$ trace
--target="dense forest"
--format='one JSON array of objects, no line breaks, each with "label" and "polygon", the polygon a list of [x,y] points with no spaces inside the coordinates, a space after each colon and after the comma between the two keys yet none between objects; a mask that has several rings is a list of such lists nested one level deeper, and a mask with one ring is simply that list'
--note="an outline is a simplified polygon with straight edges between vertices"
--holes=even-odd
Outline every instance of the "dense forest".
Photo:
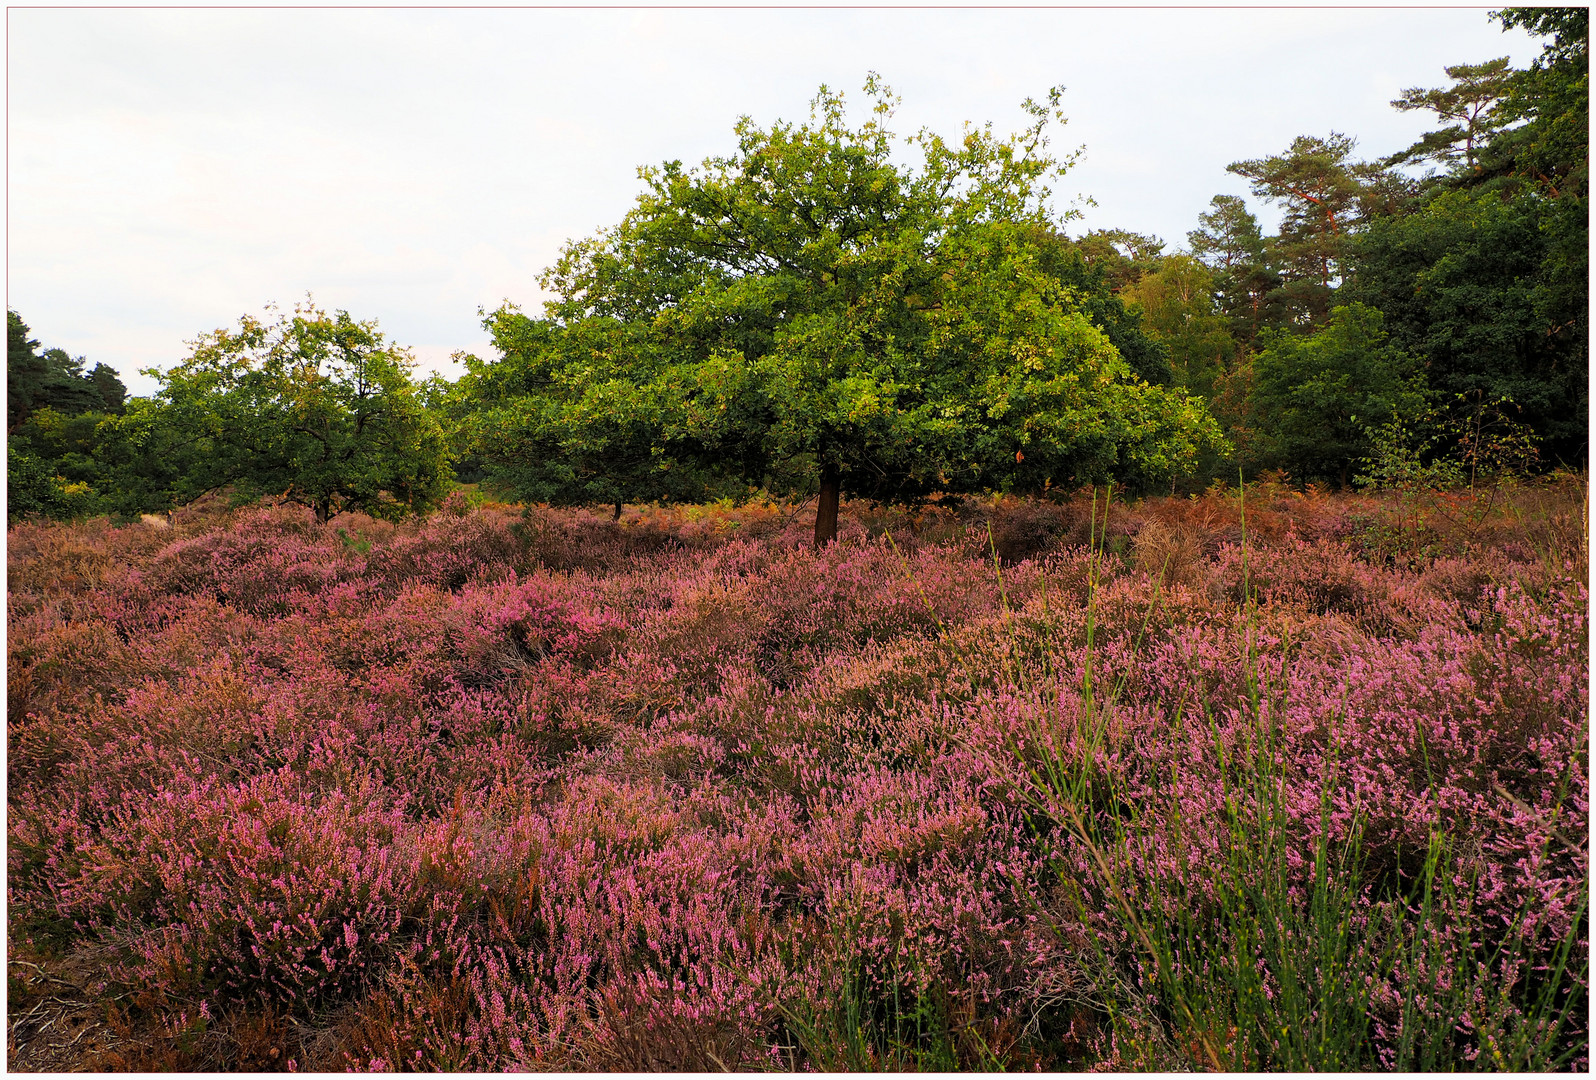
[{"label": "dense forest", "polygon": [[1240,474],[1337,487],[1416,479],[1440,486],[1487,471],[1520,473],[1583,464],[1587,452],[1588,10],[1510,9],[1490,16],[1543,37],[1543,54],[1525,71],[1499,59],[1447,67],[1445,86],[1403,89],[1392,106],[1431,114],[1434,128],[1407,150],[1363,161],[1348,134],[1303,135],[1276,153],[1230,164],[1256,197],[1283,209],[1279,233],[1266,235],[1244,197],[1217,195],[1180,247],[1124,229],[1071,232],[1048,208],[1049,184],[1068,165],[1047,150],[1060,99],[1026,103],[1034,124],[1006,140],[979,128],[959,142],[891,132],[892,94],[871,77],[869,119],[851,126],[841,96],[822,89],[808,124],[738,125],[735,151],[688,169],[675,161],[643,172],[645,192],[614,228],[568,245],[540,281],[554,297],[539,318],[507,305],[484,316],[498,356],[468,359],[458,381],[414,380],[408,355],[368,321],[306,305],[200,335],[150,398],[130,398],[112,368],[41,346],[19,312],[8,311],[9,519],[155,513],[222,489],[243,500],[269,494],[314,507],[322,520],[348,509],[390,518],[428,512],[460,481],[517,501],[567,506],[817,497],[816,540],[832,537],[841,496],[908,505],[984,492],[1041,495],[1108,480],[1134,492],[1192,492]]}]

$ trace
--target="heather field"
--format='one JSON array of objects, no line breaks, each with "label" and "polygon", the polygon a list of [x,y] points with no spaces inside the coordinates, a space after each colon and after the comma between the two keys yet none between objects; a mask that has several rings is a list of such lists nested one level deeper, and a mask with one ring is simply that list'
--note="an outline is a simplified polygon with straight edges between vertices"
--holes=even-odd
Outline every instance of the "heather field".
[{"label": "heather field", "polygon": [[1122,504],[1086,490],[1061,503],[988,500],[909,512],[844,503],[838,543],[815,551],[807,514],[768,505],[593,513],[474,505],[458,493],[428,521],[397,526],[349,513],[322,524],[298,507],[180,510],[172,525],[20,524],[8,531],[9,1065],[24,1069],[698,1070],[815,1069],[1583,1069],[1588,1067],[1588,612],[1585,478],[1565,476],[1468,495],[1334,495],[1265,486]]}]

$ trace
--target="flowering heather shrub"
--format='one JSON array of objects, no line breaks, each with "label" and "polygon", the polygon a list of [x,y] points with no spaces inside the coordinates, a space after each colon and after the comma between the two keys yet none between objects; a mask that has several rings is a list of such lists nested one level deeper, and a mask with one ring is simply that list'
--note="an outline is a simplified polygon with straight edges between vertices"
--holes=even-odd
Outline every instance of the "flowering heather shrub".
[{"label": "flowering heather shrub", "polygon": [[11,945],[56,971],[92,966],[90,993],[118,1010],[127,1038],[89,1067],[439,1069],[1584,1067],[1587,1063],[1588,615],[1582,481],[1518,488],[1455,528],[1376,496],[1235,492],[1110,506],[1001,500],[908,510],[846,508],[839,544],[813,552],[804,523],[772,506],[573,513],[450,504],[426,523],[397,526],[347,514],[323,525],[293,507],[218,512],[171,527],[25,524],[10,530],[8,877]]}]

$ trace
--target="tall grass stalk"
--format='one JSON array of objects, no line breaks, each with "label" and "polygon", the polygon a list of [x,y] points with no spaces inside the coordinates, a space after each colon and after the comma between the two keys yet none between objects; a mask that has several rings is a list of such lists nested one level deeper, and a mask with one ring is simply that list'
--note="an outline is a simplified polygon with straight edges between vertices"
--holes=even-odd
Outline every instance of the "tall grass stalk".
[{"label": "tall grass stalk", "polygon": [[[1549,966],[1535,973],[1519,932],[1527,911],[1493,943],[1475,942],[1459,955],[1445,921],[1467,904],[1468,864],[1444,832],[1436,830],[1417,881],[1379,900],[1364,877],[1364,819],[1355,809],[1338,836],[1332,820],[1338,789],[1335,736],[1322,776],[1293,775],[1286,766],[1279,724],[1288,707],[1286,669],[1265,671],[1252,645],[1256,606],[1250,581],[1243,486],[1243,604],[1247,626],[1242,659],[1252,727],[1236,751],[1228,751],[1206,702],[1176,703],[1171,717],[1178,734],[1194,709],[1212,735],[1224,797],[1216,863],[1198,861],[1200,823],[1182,818],[1180,763],[1171,764],[1165,798],[1140,803],[1101,761],[1124,677],[1104,696],[1095,679],[1097,595],[1104,549],[1094,502],[1085,625],[1085,657],[1078,674],[1080,729],[1072,747],[1037,723],[1025,734],[1046,751],[1031,771],[1033,811],[1062,825],[1087,856],[1085,880],[1060,863],[1058,873],[1076,892],[1079,922],[1096,930],[1089,937],[1098,970],[1122,973],[1100,998],[1129,1066],[1193,1065],[1220,1070],[1401,1070],[1470,1067],[1543,1070],[1565,1065],[1576,1050],[1558,1050],[1571,1005],[1571,985],[1584,985],[1588,961],[1571,955],[1572,938],[1559,945]],[[1294,793],[1318,784],[1318,827],[1308,835],[1289,809]],[[1393,988],[1401,1004],[1377,1037],[1381,988]],[[1093,909],[1117,914],[1130,944],[1130,956],[1111,929],[1093,921]],[[1058,700],[1057,673],[1045,663],[1046,701]],[[1139,653],[1158,598],[1156,589],[1134,649]],[[1291,868],[1298,852],[1306,855],[1307,877]]]},{"label": "tall grass stalk", "polygon": [[[824,1072],[894,1071],[901,1072],[1004,1071],[1006,1061],[994,1052],[978,1028],[945,987],[918,969],[906,973],[890,963],[884,973],[874,972],[858,949],[843,949],[836,996],[822,1008],[806,1001],[781,1006],[781,1014],[805,1065]],[[788,1065],[795,1070],[801,1062],[790,1056]]]}]

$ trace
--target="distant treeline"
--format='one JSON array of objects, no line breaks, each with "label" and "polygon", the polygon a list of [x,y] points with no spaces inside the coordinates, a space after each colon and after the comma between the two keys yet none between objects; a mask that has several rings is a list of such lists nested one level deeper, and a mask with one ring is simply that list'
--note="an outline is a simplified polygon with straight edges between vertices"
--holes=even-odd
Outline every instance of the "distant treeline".
[{"label": "distant treeline", "polygon": [[426,512],[460,479],[515,499],[564,505],[818,495],[817,541],[830,538],[841,496],[898,502],[986,491],[1044,494],[1110,479],[1133,490],[1197,490],[1217,479],[1278,469],[1295,481],[1339,485],[1417,477],[1432,482],[1585,463],[1588,440],[1588,9],[1527,7],[1490,15],[1542,37],[1543,54],[1525,71],[1501,58],[1447,67],[1444,87],[1403,89],[1393,106],[1431,114],[1435,128],[1407,150],[1377,161],[1357,160],[1353,137],[1301,136],[1279,153],[1229,166],[1284,215],[1278,235],[1265,235],[1243,197],[1217,195],[1178,251],[1158,238],[1118,229],[1073,235],[1048,209],[1049,183],[1070,165],[1047,149],[1061,94],[1026,103],[1033,125],[1004,140],[979,127],[951,142],[925,133],[902,140],[887,127],[897,99],[872,75],[869,119],[851,127],[841,95],[822,88],[807,124],[737,125],[735,151],[687,169],[678,161],[642,171],[646,190],[616,227],[567,246],[541,282],[556,297],[537,318],[507,305],[484,318],[498,356],[467,358],[459,381],[414,381],[408,356],[368,322],[306,306],[200,336],[192,355],[163,374],[154,397],[129,399],[112,369],[41,347],[17,312],[8,312],[9,516],[155,512],[225,487],[240,496],[284,495],[329,516],[346,507],[389,516]]}]

